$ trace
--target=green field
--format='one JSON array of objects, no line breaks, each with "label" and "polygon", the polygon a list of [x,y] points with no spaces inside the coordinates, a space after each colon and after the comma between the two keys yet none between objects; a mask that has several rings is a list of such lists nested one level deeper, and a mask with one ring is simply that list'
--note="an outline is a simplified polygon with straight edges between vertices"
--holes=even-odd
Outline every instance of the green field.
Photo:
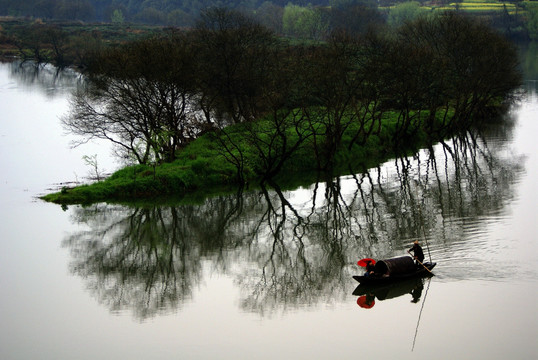
[{"label": "green field", "polygon": [[452,3],[445,9],[459,9],[463,11],[470,12],[481,12],[504,11],[505,7],[509,13],[516,11],[516,7],[513,3],[499,2],[483,1],[477,0],[479,1],[470,1],[458,3]]}]

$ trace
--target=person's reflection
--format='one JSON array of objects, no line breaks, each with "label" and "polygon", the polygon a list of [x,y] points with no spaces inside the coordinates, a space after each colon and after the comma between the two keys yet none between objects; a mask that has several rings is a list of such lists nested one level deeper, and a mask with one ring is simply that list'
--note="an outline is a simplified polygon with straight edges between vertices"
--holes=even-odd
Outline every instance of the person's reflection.
[{"label": "person's reflection", "polygon": [[413,303],[418,303],[420,300],[424,286],[422,281],[420,282],[418,282],[416,287],[411,291],[412,298],[414,298],[410,301]]}]

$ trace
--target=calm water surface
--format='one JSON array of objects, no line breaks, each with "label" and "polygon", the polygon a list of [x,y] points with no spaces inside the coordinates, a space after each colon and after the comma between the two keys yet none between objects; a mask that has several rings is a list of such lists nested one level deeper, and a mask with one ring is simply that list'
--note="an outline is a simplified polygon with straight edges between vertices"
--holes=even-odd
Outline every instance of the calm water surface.
[{"label": "calm water surface", "polygon": [[[1,197],[0,218],[0,359],[275,359],[336,359],[341,358],[414,359],[419,358],[532,359],[538,357],[538,306],[537,188],[538,178],[538,104],[534,77],[525,83],[529,96],[512,110],[504,123],[442,143],[413,157],[394,159],[367,173],[333,179],[292,191],[273,189],[239,193],[187,205],[157,205],[139,208],[108,204],[64,208],[35,199],[64,182],[86,181],[89,170],[81,156],[97,154],[100,169],[109,172],[118,167],[107,144],[97,143],[70,149],[70,137],[64,136],[59,120],[68,110],[68,95],[78,80],[75,74],[0,64],[0,193]],[[360,273],[355,261],[363,257],[386,258],[403,254],[416,238],[427,245],[426,257],[438,262],[433,278],[376,296],[372,309],[359,308],[352,275]]]}]

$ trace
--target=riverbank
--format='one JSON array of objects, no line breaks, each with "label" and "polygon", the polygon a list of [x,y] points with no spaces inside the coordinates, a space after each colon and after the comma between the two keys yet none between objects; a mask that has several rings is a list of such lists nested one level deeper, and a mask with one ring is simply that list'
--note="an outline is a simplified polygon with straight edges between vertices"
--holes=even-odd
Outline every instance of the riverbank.
[{"label": "riverbank", "polygon": [[[245,185],[254,187],[264,181],[257,167],[260,161],[259,154],[249,145],[241,126],[234,126],[226,133],[241,146],[244,158],[241,175],[222,147],[222,143],[211,133],[197,139],[183,149],[174,162],[151,165],[134,165],[120,169],[104,180],[75,187],[64,186],[60,191],[42,196],[43,200],[59,204],[88,204],[98,202],[134,202],[154,199],[165,200],[173,197],[175,202],[182,199],[199,199],[217,193],[234,191]],[[396,136],[397,126],[393,114],[388,113],[382,120],[379,133],[369,135],[364,143],[354,143],[349,146],[356,131],[357,126],[351,126],[344,134],[342,143],[336,155],[330,172],[317,170],[317,161],[313,141],[307,141],[288,159],[280,172],[271,179],[284,189],[307,185],[320,179],[353,173],[359,173],[376,166],[393,157],[414,154],[420,149],[431,145],[454,133],[443,127],[443,119],[438,115],[435,124],[435,129],[428,131],[421,125],[408,129],[406,133]],[[416,120],[417,124],[423,124],[422,119],[427,117],[428,113],[421,113]]]}]

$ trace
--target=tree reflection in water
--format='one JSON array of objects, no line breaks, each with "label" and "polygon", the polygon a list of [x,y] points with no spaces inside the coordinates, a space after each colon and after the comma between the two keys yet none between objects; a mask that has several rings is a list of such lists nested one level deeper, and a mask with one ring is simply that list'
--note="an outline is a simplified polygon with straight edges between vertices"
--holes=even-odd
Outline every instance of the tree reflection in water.
[{"label": "tree reflection in water", "polygon": [[36,63],[32,61],[16,61],[9,62],[9,76],[16,80],[20,88],[37,89],[49,98],[53,98],[58,95],[66,94],[70,92],[84,81],[83,77],[74,70],[69,68],[63,69],[57,68],[50,64],[42,63]]},{"label": "tree reflection in water", "polygon": [[176,310],[193,295],[193,289],[204,280],[204,263],[209,263],[211,270],[232,277],[241,290],[241,308],[264,315],[294,307],[333,302],[350,295],[350,276],[357,271],[356,260],[361,257],[388,257],[401,254],[413,239],[426,237],[437,262],[450,256],[443,252],[452,242],[461,241],[469,227],[478,226],[482,217],[498,214],[513,195],[513,184],[524,170],[521,159],[508,156],[504,144],[513,127],[504,124],[489,128],[489,134],[471,132],[421,151],[415,157],[401,157],[365,173],[317,182],[309,188],[283,192],[276,185],[256,191],[212,198],[200,204],[170,206],[158,205],[141,208],[101,204],[73,209],[73,222],[86,225],[87,230],[76,232],[66,237],[64,244],[72,253],[71,272],[84,278],[89,288],[99,301],[113,311],[131,310],[136,318],[141,319]]}]

